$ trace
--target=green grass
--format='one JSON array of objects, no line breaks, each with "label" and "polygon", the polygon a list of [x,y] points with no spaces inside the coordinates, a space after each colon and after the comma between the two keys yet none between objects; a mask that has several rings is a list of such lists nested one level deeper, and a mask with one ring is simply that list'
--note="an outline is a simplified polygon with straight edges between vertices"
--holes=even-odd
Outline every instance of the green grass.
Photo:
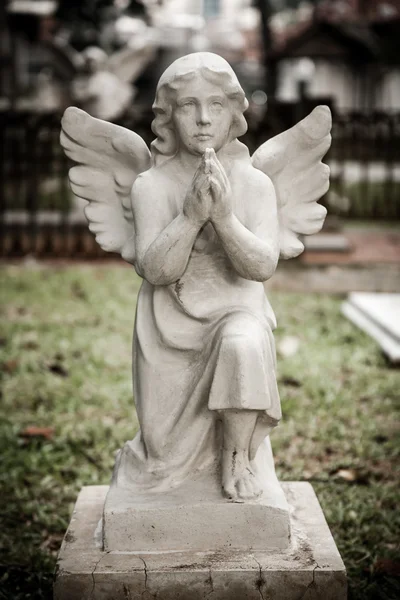
[{"label": "green grass", "polygon": [[[0,505],[0,599],[50,599],[55,558],[81,485],[108,483],[116,450],[138,430],[131,393],[130,356],[136,296],[140,282],[131,269],[116,266],[40,267],[6,266],[0,272],[1,317],[0,344],[1,383],[0,438],[2,465],[0,479],[2,501]],[[279,356],[279,374],[284,420],[272,436],[278,473],[282,480],[309,480],[313,484],[348,570],[352,599],[394,599],[400,596],[398,543],[400,526],[398,480],[399,435],[394,422],[400,380],[399,372],[389,366],[375,343],[340,315],[340,297],[276,293],[270,297],[278,319],[277,341],[288,335],[299,338],[299,351],[290,358]],[[22,435],[28,426],[53,428],[50,437]]]}]

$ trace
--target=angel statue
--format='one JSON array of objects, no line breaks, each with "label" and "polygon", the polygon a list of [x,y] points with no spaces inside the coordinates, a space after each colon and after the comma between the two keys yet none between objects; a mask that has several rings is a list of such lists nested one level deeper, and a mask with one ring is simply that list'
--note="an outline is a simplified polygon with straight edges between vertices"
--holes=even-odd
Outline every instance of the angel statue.
[{"label": "angel statue", "polygon": [[202,51],[179,58],[161,76],[156,93],[152,129],[156,137],[149,149],[136,133],[91,117],[75,107],[67,108],[62,121],[61,143],[67,155],[78,164],[68,172],[73,193],[88,201],[85,211],[90,227],[102,249],[118,253],[134,267],[143,280],[138,297],[133,346],[133,375],[135,400],[140,429],[135,438],[127,442],[118,455],[111,485],[155,493],[177,488],[206,472],[217,482],[220,496],[239,503],[255,502],[269,486],[277,484],[268,434],[280,423],[281,411],[277,382],[273,331],[277,324],[262,283],[274,275],[279,258],[296,257],[305,249],[298,236],[320,231],[327,211],[317,201],[329,188],[329,168],[320,161],[330,146],[331,115],[328,107],[320,106],[294,127],[268,141],[250,157],[247,147],[237,140],[248,128],[243,115],[249,104],[233,70],[222,57]]}]

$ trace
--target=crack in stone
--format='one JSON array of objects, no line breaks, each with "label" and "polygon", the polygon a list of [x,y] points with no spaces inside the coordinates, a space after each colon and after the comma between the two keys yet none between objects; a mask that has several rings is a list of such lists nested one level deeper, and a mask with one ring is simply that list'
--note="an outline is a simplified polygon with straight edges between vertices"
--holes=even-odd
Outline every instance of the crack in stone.
[{"label": "crack in stone", "polygon": [[211,596],[214,592],[214,587],[212,575],[212,570],[210,566],[209,571],[209,578],[208,578],[206,583],[209,584],[211,589],[210,590],[207,594],[207,598]]},{"label": "crack in stone", "polygon": [[318,568],[320,568],[320,566],[316,563],[315,567],[313,568],[312,575],[312,580],[307,586],[300,600],[303,600],[305,597],[309,589],[311,589],[315,584],[315,573]]},{"label": "crack in stone", "polygon": [[140,556],[137,557],[142,561],[144,568],[145,580],[144,585],[145,583],[145,589],[141,594],[143,598],[143,596],[147,591],[147,595],[150,597],[155,599],[157,595],[153,595],[147,588],[148,576],[147,566],[145,560]]},{"label": "crack in stone", "polygon": [[92,600],[95,589],[95,575],[96,569],[97,569],[99,564],[104,557],[102,556],[101,556],[96,563],[93,570],[91,574],[92,580],[92,588],[90,594],[90,600]]},{"label": "crack in stone", "polygon": [[255,561],[259,569],[259,577],[257,581],[256,582],[256,587],[260,595],[261,600],[266,600],[266,599],[263,594],[262,589],[263,584],[265,583],[262,572],[262,567],[258,560],[253,556],[252,557]]}]

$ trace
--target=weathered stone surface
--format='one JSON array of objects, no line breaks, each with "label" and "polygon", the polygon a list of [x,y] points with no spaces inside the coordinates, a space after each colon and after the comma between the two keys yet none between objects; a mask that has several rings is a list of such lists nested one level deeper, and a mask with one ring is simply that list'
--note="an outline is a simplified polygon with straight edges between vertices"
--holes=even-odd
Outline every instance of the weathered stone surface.
[{"label": "weathered stone surface", "polygon": [[[279,503],[282,493],[275,479],[272,452],[264,443],[282,418],[277,382],[274,339],[275,317],[266,297],[262,283],[273,276],[279,258],[295,258],[305,249],[299,237],[320,231],[327,211],[317,202],[329,188],[329,168],[321,162],[330,145],[331,115],[328,106],[319,106],[295,126],[261,145],[251,157],[247,148],[237,139],[248,129],[244,115],[249,103],[233,69],[225,59],[213,53],[199,52],[179,58],[166,68],[157,85],[152,128],[156,136],[149,150],[141,136],[70,106],[63,115],[60,141],[67,155],[78,164],[69,171],[71,187],[76,196],[88,202],[84,212],[100,246],[107,251],[119,253],[144,278],[137,301],[133,361],[135,400],[140,429],[135,438],[127,442],[119,454],[110,488],[129,491],[134,499],[150,491],[156,496],[185,485],[194,473],[205,471],[212,463],[219,463],[219,500],[209,517],[224,522],[223,507],[230,501],[249,504],[247,509],[226,508],[228,530],[233,519],[243,530],[243,545],[248,546],[246,537],[250,516],[241,521],[233,513],[254,515],[253,532],[247,535],[276,538],[275,547],[287,543],[288,522],[281,524],[278,510],[276,529],[259,530],[259,515]],[[108,527],[109,519],[118,513],[122,521],[127,514],[108,502],[105,514],[106,546],[115,549],[121,528],[114,532]],[[179,505],[174,515],[199,534],[205,515],[193,522],[197,510],[187,520]],[[164,526],[166,539],[177,532],[181,523],[162,523],[161,513],[156,527]],[[227,529],[217,544],[237,543]],[[206,546],[211,543],[212,530],[210,525]],[[151,539],[146,528],[142,540]],[[269,501],[276,492],[278,502]],[[271,480],[275,485],[265,490]]]},{"label": "weathered stone surface", "polygon": [[106,550],[125,551],[206,551],[226,549],[248,550],[284,549],[288,547],[290,536],[290,525],[289,508],[281,487],[273,471],[269,473],[269,480],[261,497],[242,503],[229,502],[222,496],[220,488],[220,476],[212,471],[204,473],[180,486],[178,490],[167,490],[163,493],[132,493],[131,489],[111,486],[105,502],[103,517],[104,546]]},{"label": "weathered stone surface", "polygon": [[101,517],[103,505],[108,488],[104,486],[84,487],[79,496],[59,557],[54,593],[55,600],[169,600],[258,600],[262,598],[270,600],[345,600],[347,596],[346,572],[311,485],[307,483],[285,483],[281,484],[291,508],[291,521],[292,537],[290,546],[286,551],[272,552],[233,551],[227,548],[219,552],[164,552],[142,553],[104,552],[96,539],[95,532]]}]

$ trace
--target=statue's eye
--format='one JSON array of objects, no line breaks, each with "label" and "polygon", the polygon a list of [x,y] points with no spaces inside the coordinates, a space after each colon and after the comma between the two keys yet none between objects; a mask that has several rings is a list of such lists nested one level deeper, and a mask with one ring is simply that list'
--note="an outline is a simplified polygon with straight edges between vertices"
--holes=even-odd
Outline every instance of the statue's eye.
[{"label": "statue's eye", "polygon": [[213,101],[211,106],[214,108],[222,108],[223,106],[223,105],[222,101]]},{"label": "statue's eye", "polygon": [[190,107],[194,105],[194,102],[192,101],[188,101],[184,102],[181,106],[184,108]]}]

